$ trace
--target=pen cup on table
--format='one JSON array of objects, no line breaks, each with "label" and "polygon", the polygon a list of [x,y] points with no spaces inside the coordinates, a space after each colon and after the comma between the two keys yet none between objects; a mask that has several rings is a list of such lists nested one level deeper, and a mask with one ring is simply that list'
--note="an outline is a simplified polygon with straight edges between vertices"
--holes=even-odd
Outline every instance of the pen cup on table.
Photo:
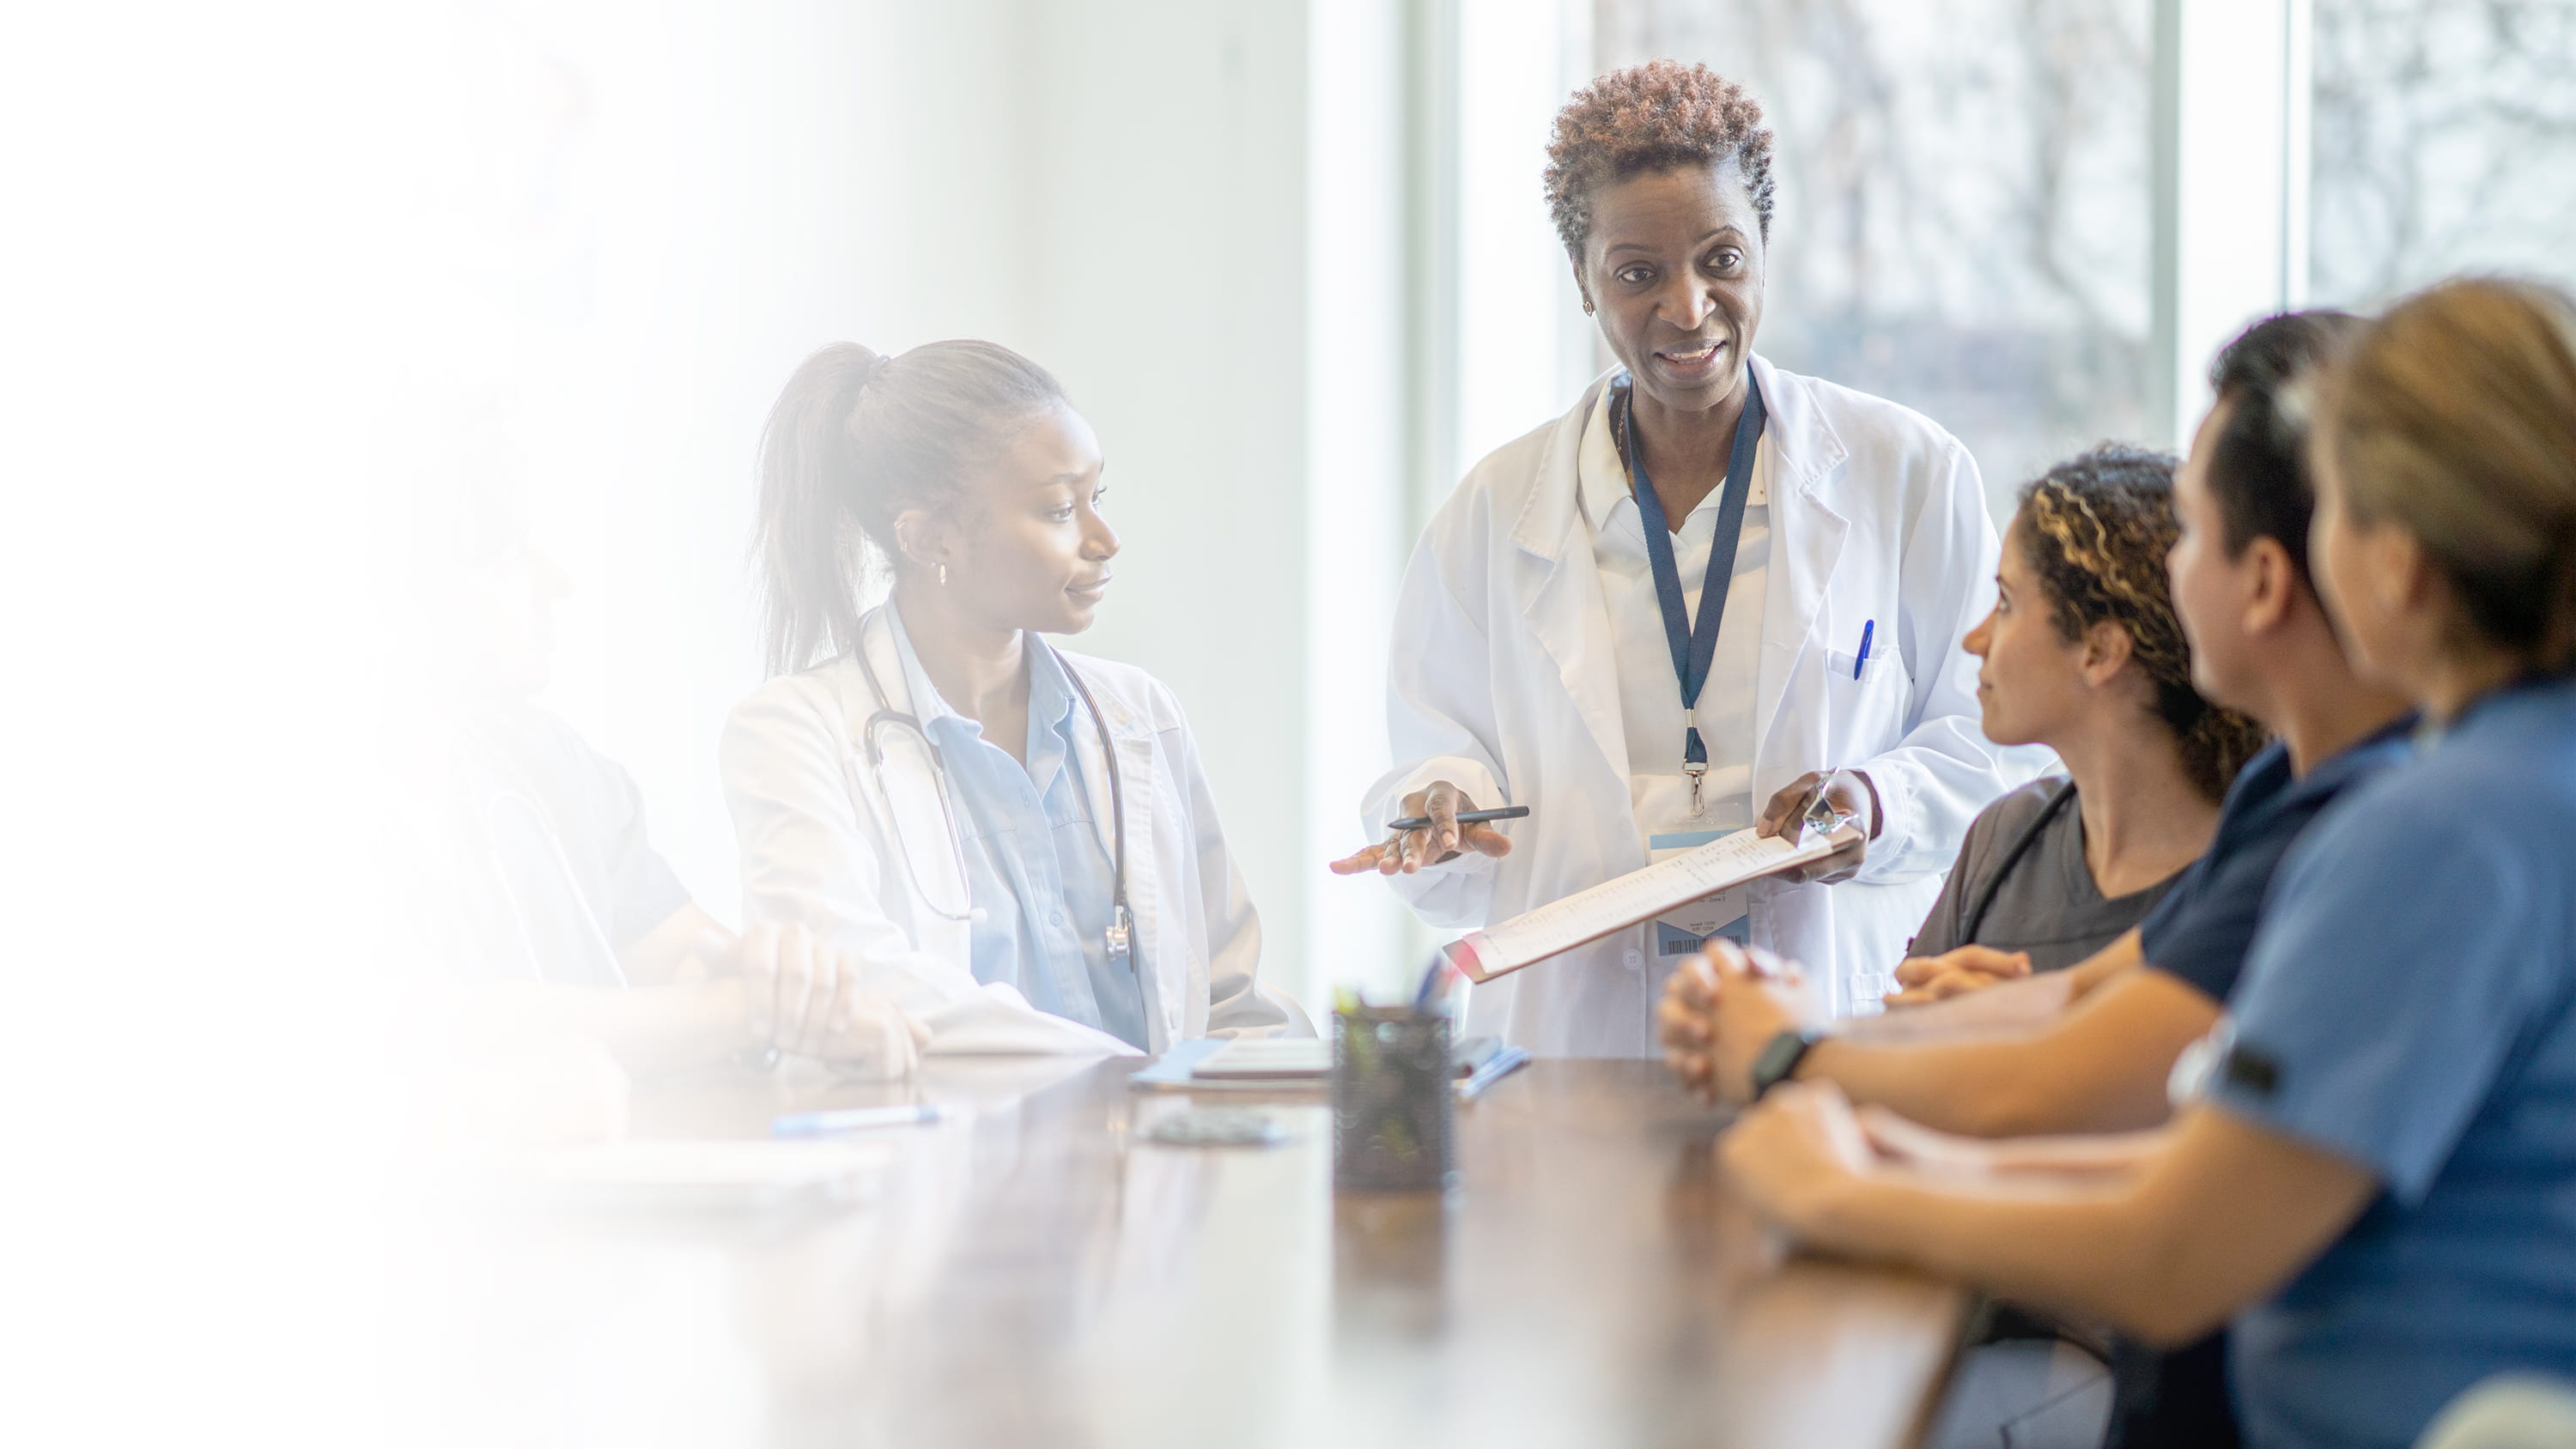
[{"label": "pen cup on table", "polygon": [[1445,1013],[1365,1005],[1336,1012],[1330,1088],[1334,1119],[1334,1176],[1336,1188],[1368,1191],[1441,1189],[1451,1181],[1454,1099],[1450,1019]]}]

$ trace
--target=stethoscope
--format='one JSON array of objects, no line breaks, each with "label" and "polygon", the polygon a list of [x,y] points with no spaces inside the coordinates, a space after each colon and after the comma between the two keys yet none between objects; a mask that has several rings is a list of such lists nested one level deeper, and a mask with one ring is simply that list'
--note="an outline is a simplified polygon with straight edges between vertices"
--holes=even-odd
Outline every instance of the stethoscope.
[{"label": "stethoscope", "polygon": [[[854,652],[877,707],[862,726],[861,738],[882,795],[885,791],[883,731],[891,730],[911,732],[931,759],[940,806],[961,881],[966,878],[962,836],[954,812],[943,759],[916,715],[894,709],[863,643]],[[1126,836],[1122,789],[1115,746],[1103,714],[1079,672],[1058,652],[1054,657],[1073,684],[1102,741],[1113,822],[1113,917],[1103,936],[1112,959],[1125,960],[1130,956],[1133,923],[1126,892]],[[901,834],[901,822],[890,814],[885,825],[915,894],[941,919],[966,923],[981,918],[969,899],[964,911],[943,907],[923,886]],[[1032,635],[1026,637],[1039,648],[1052,648]]]},{"label": "stethoscope", "polygon": [[1988,876],[1964,916],[1956,944],[1975,944],[1984,919],[2003,884],[2054,818],[2075,794],[2072,779],[2059,786],[2029,823],[2024,826],[2000,857],[1998,865]]}]

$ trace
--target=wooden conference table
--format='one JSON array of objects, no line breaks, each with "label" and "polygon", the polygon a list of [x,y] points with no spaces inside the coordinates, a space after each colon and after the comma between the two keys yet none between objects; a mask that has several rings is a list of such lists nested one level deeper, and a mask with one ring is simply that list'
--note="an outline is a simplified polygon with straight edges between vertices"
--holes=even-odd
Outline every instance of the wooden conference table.
[{"label": "wooden conference table", "polygon": [[1684,1097],[1658,1063],[1567,1060],[1537,1062],[1459,1111],[1460,1186],[1450,1195],[1334,1195],[1329,1120],[1318,1096],[1258,1098],[1297,1134],[1275,1149],[1176,1148],[1145,1141],[1143,1125],[1193,1099],[1128,1088],[1133,1063],[946,1060],[906,1085],[798,1091],[747,1076],[646,1092],[634,1106],[638,1135],[758,1135],[777,1110],[915,1100],[975,1104],[971,1119],[882,1133],[895,1158],[857,1201],[768,1216],[671,1219],[514,1212],[448,1231],[419,1269],[436,1282],[441,1366],[416,1423],[456,1442],[889,1446],[1707,1445],[1847,1449],[1912,1443],[1948,1367],[1966,1303],[1958,1289],[1899,1274],[1786,1256],[1721,1185],[1710,1144],[1723,1116]]}]

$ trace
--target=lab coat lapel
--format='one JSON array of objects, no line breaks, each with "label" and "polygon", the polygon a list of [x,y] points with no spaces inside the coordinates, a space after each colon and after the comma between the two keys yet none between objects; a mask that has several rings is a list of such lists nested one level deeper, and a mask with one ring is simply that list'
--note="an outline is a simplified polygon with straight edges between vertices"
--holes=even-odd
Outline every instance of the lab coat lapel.
[{"label": "lab coat lapel", "polygon": [[1523,555],[1512,579],[1523,616],[1558,670],[1559,678],[1596,746],[1617,777],[1624,780],[1630,770],[1619,706],[1614,644],[1604,595],[1577,508],[1579,453],[1585,427],[1608,378],[1597,379],[1557,426],[1513,526],[1512,539]]},{"label": "lab coat lapel", "polygon": [[[1133,923],[1133,952],[1130,961],[1148,970],[1147,1052],[1159,1054],[1182,1035],[1184,1010],[1198,967],[1188,959],[1187,944],[1180,932],[1165,930],[1167,914],[1160,909],[1158,866],[1168,843],[1156,836],[1155,741],[1151,730],[1138,721],[1125,700],[1103,686],[1096,674],[1081,675],[1108,726],[1110,751],[1095,728],[1078,729],[1076,747],[1083,765],[1083,783],[1092,820],[1099,822],[1100,846],[1115,865],[1117,844],[1112,811],[1122,802],[1127,844],[1125,888]],[[1109,786],[1109,770],[1115,767],[1123,802],[1114,798]],[[1066,658],[1067,671],[1081,667]],[[1088,710],[1080,723],[1089,726]]]},{"label": "lab coat lapel", "polygon": [[[869,771],[861,788],[878,788],[898,833],[894,848],[905,851],[911,869],[905,880],[917,882],[930,898],[914,902],[915,937],[920,948],[957,961],[971,957],[971,923],[942,916],[932,902],[953,905],[972,901],[945,777],[929,744],[918,728],[886,727],[876,733],[884,752],[884,768]],[[886,695],[885,710],[917,720],[920,714],[882,607],[863,621],[860,643]],[[853,758],[865,766],[869,756],[866,722],[879,708],[872,697],[848,713],[853,723]]]},{"label": "lab coat lapel", "polygon": [[[1849,457],[1843,442],[1821,418],[1801,379],[1784,378],[1757,354],[1751,362],[1768,414],[1760,458],[1767,475],[1774,561],[1765,602],[1764,641],[1756,684],[1757,791],[1771,787],[1764,764],[1777,756],[1770,737],[1803,652],[1811,647],[1815,624],[1848,530],[1848,520],[1824,502],[1817,490]],[[1781,742],[1797,758],[1812,758],[1823,741]]]}]

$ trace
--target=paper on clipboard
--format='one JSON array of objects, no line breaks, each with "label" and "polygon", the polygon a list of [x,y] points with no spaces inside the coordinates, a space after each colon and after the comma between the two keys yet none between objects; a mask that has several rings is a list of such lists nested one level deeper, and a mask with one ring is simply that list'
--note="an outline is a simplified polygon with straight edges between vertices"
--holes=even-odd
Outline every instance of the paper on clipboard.
[{"label": "paper on clipboard", "polygon": [[1761,837],[1748,828],[1469,935],[1444,949],[1470,981],[1480,983],[1656,917],[1684,904],[1823,857],[1860,839],[1860,827],[1846,823],[1831,831],[1807,830],[1795,842],[1784,836]]}]

